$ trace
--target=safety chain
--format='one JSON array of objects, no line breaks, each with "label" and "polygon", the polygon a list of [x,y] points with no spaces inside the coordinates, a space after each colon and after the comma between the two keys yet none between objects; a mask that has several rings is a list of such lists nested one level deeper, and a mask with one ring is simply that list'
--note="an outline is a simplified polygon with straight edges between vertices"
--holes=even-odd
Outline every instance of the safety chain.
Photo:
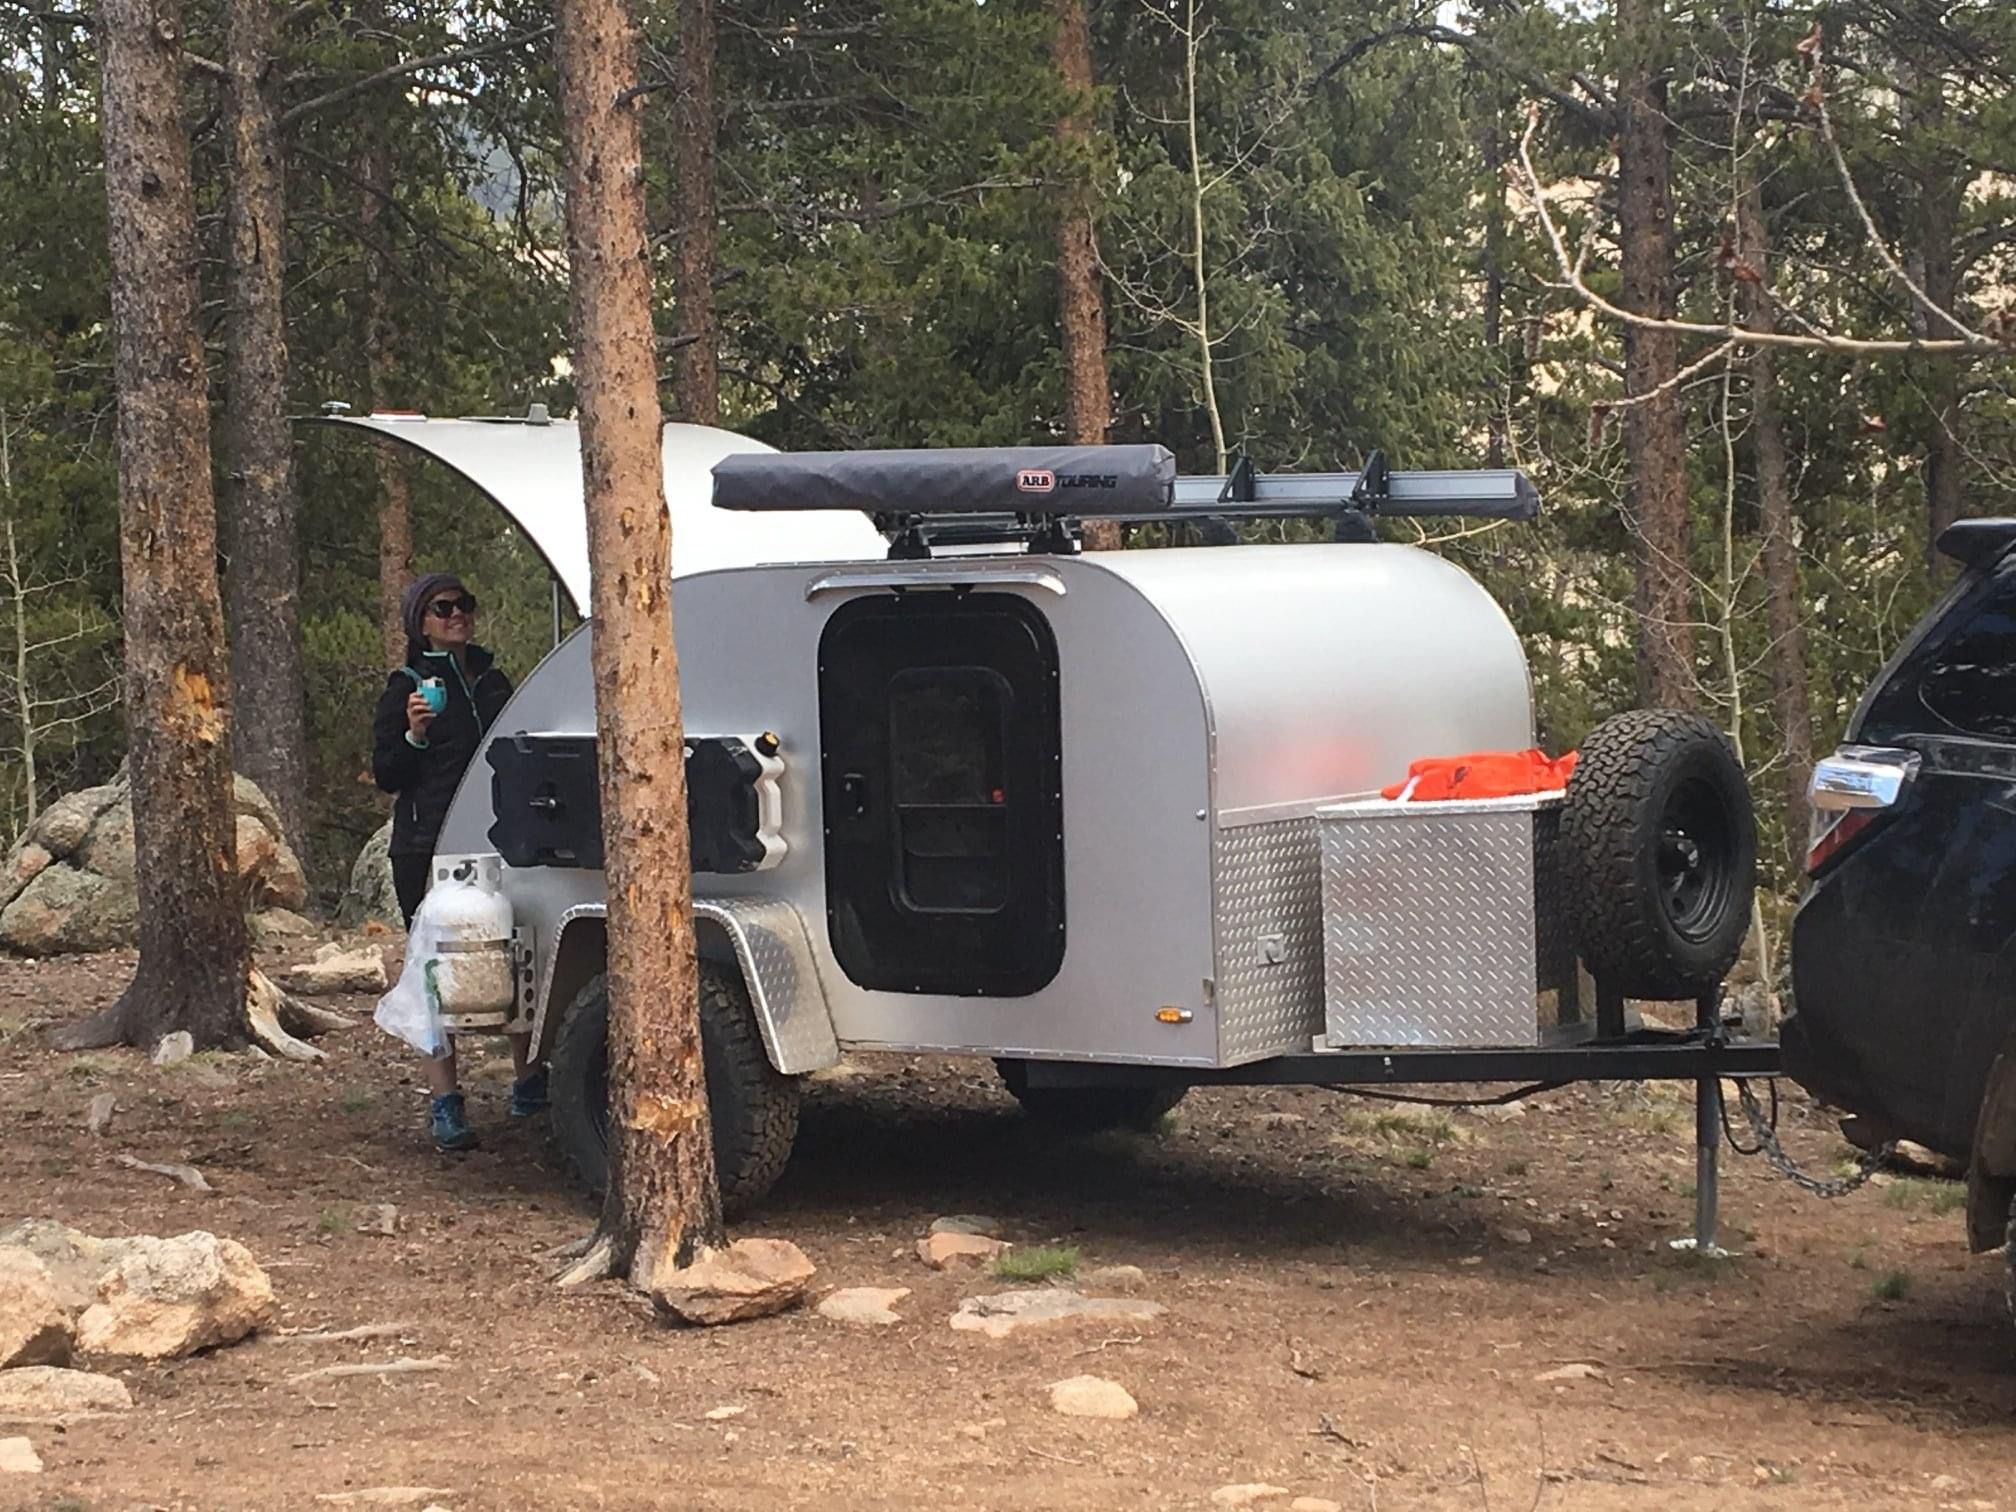
[{"label": "safety chain", "polygon": [[1778,1101],[1775,1078],[1770,1084],[1772,1111],[1767,1118],[1746,1078],[1736,1080],[1739,1098],[1757,1144],[1745,1149],[1725,1125],[1732,1147],[1741,1155],[1761,1154],[1771,1167],[1799,1187],[1823,1199],[1839,1198],[1865,1185],[1896,1150],[1896,1141],[1887,1141],[1864,1153],[1856,1171],[1842,1178],[1817,1178],[1802,1171],[1783,1148],[1776,1133]]}]

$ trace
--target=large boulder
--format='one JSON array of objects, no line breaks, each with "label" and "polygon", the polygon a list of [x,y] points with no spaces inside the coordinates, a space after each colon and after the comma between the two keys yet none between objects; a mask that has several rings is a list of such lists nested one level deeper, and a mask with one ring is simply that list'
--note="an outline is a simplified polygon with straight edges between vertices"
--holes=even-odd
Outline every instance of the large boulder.
[{"label": "large boulder", "polygon": [[123,1242],[109,1269],[98,1279],[97,1300],[78,1319],[78,1345],[85,1353],[157,1359],[175,1357],[239,1340],[272,1320],[275,1300],[268,1277],[243,1245],[200,1230],[171,1238],[138,1237]]},{"label": "large boulder", "polygon": [[[130,789],[123,775],[113,782],[66,796],[42,811],[0,869],[0,945],[28,956],[89,952],[137,942],[136,864]],[[285,841],[273,806],[252,782],[240,776],[234,782],[237,863],[250,908],[296,910],[306,904],[308,889],[303,865]]]},{"label": "large boulder", "polygon": [[0,1371],[0,1418],[60,1418],[72,1415],[131,1409],[133,1403],[126,1385],[116,1377],[42,1365]]},{"label": "large boulder", "polygon": [[99,1281],[128,1241],[99,1239],[51,1219],[35,1218],[22,1221],[0,1231],[0,1255],[10,1250],[24,1251],[41,1264],[51,1284],[58,1305],[67,1313],[77,1314],[97,1299]]},{"label": "large boulder", "polygon": [[67,1365],[75,1339],[71,1318],[59,1302],[53,1280],[42,1261],[24,1249],[0,1248],[0,1368],[28,1365]]},{"label": "large boulder", "polygon": [[369,837],[354,863],[349,884],[338,906],[338,923],[347,928],[357,928],[375,920],[397,928],[403,918],[393,881],[389,852],[392,824],[389,820]]}]

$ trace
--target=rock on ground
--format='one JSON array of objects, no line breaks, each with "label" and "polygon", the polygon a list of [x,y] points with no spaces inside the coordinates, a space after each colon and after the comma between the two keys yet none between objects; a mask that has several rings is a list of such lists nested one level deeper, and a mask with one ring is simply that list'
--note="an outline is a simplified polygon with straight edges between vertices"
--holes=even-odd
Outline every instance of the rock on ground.
[{"label": "rock on ground", "polygon": [[1083,1321],[1103,1323],[1140,1323],[1155,1320],[1166,1310],[1158,1303],[1135,1299],[1088,1297],[1070,1289],[1048,1288],[966,1298],[949,1320],[953,1330],[981,1332],[991,1338],[1004,1338],[1022,1328],[1039,1328]]},{"label": "rock on ground", "polygon": [[112,1376],[50,1366],[27,1366],[0,1371],[0,1417],[60,1417],[73,1413],[130,1409],[133,1401],[124,1383]]},{"label": "rock on ground", "polygon": [[[0,870],[0,946],[36,956],[108,949],[137,942],[137,903],[133,825],[129,786],[123,774],[112,783],[65,796],[40,813]],[[299,859],[285,841],[273,807],[251,781],[238,776],[234,789],[238,871],[251,909],[300,909],[307,901],[307,880]]]},{"label": "rock on ground", "polygon": [[28,1439],[24,1437],[0,1437],[0,1473],[10,1474],[27,1473],[39,1473],[43,1468],[42,1462]]},{"label": "rock on ground", "polygon": [[169,1067],[187,1059],[194,1053],[193,1035],[188,1031],[180,1030],[164,1035],[154,1048],[151,1058],[152,1064],[157,1067]]},{"label": "rock on ground", "polygon": [[1288,1512],[1343,1512],[1342,1504],[1330,1499],[1311,1496],[1297,1496],[1288,1503]]},{"label": "rock on ground", "polygon": [[885,1326],[899,1323],[903,1320],[893,1309],[895,1303],[910,1295],[911,1288],[854,1287],[836,1290],[820,1301],[816,1309],[820,1316],[833,1321],[866,1326]]},{"label": "rock on ground", "polygon": [[77,1314],[96,1300],[98,1281],[121,1251],[126,1241],[98,1239],[50,1219],[28,1219],[0,1231],[0,1249],[23,1249],[42,1263],[53,1285],[58,1305],[68,1314]]},{"label": "rock on ground", "polygon": [[381,952],[374,946],[366,945],[347,949],[334,943],[318,948],[312,961],[294,967],[287,973],[285,985],[291,991],[307,995],[354,993],[383,993],[389,984]]},{"label": "rock on ground", "polygon": [[267,1276],[243,1245],[201,1230],[170,1238],[141,1237],[124,1241],[119,1255],[98,1282],[98,1298],[78,1320],[78,1343],[86,1353],[156,1359],[176,1357],[241,1339],[272,1320],[275,1299]]},{"label": "rock on ground", "polygon": [[393,883],[389,855],[392,822],[388,821],[367,839],[353,865],[348,885],[338,905],[337,918],[339,924],[347,928],[355,928],[375,920],[397,929],[401,925],[402,915]]},{"label": "rock on ground", "polygon": [[690,1266],[666,1269],[654,1278],[650,1290],[661,1306],[684,1322],[703,1325],[733,1323],[777,1313],[802,1303],[816,1268],[795,1244],[783,1240],[744,1238],[722,1249],[703,1250]]},{"label": "rock on ground", "polygon": [[1138,1402],[1118,1383],[1098,1376],[1080,1375],[1054,1383],[1049,1387],[1052,1410],[1064,1415],[1107,1420],[1129,1420],[1138,1414]]},{"label": "rock on ground", "polygon": [[952,1231],[932,1232],[917,1243],[917,1253],[925,1264],[935,1270],[944,1270],[955,1266],[982,1267],[1011,1247],[1003,1241],[975,1233]]},{"label": "rock on ground", "polygon": [[1079,1273],[1077,1279],[1080,1286],[1105,1291],[1133,1291],[1145,1286],[1148,1278],[1145,1272],[1138,1266],[1124,1264],[1098,1267]]},{"label": "rock on ground", "polygon": [[931,1222],[928,1230],[930,1234],[947,1233],[999,1237],[1002,1225],[999,1220],[989,1216],[974,1214],[958,1214],[939,1217]]},{"label": "rock on ground", "polygon": [[1237,1483],[1218,1487],[1210,1493],[1209,1500],[1212,1506],[1226,1508],[1242,1508],[1290,1496],[1290,1489],[1265,1483]]},{"label": "rock on ground", "polygon": [[0,1368],[28,1365],[67,1365],[74,1343],[74,1329],[69,1315],[60,1304],[54,1283],[44,1262],[26,1249],[0,1247]]}]

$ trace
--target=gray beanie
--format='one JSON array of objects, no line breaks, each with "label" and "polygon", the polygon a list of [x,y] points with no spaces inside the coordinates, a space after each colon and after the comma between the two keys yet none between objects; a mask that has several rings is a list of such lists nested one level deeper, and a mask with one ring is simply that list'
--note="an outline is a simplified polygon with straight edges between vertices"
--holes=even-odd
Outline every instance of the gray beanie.
[{"label": "gray beanie", "polygon": [[459,577],[451,573],[437,572],[423,575],[408,586],[402,595],[401,612],[403,625],[410,641],[425,646],[424,626],[427,604],[437,596],[450,591],[467,593]]}]

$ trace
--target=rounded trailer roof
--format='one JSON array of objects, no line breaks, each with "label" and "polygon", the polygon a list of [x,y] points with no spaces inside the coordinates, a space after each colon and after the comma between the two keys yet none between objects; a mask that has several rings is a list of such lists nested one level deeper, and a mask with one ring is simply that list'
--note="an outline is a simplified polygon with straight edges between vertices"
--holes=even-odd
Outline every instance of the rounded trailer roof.
[{"label": "rounded trailer roof", "polygon": [[1194,666],[1212,733],[1213,791],[1219,817],[1330,796],[1363,795],[1400,780],[1415,759],[1530,747],[1533,742],[1531,687],[1523,645],[1496,600],[1460,567],[1431,553],[1401,545],[1327,543],[1098,552],[1079,559],[1124,580],[1153,605]]},{"label": "rounded trailer roof", "polygon": [[[578,426],[573,420],[442,419],[388,412],[358,417],[331,415],[304,417],[297,423],[366,432],[392,440],[443,463],[485,494],[524,531],[581,613],[589,612],[590,578]],[[668,422],[663,428],[663,473],[671,518],[674,575],[765,563],[839,561],[881,558],[887,544],[865,515],[820,512],[732,513],[712,508],[712,469],[725,455],[774,450],[764,443],[713,427]]]}]

